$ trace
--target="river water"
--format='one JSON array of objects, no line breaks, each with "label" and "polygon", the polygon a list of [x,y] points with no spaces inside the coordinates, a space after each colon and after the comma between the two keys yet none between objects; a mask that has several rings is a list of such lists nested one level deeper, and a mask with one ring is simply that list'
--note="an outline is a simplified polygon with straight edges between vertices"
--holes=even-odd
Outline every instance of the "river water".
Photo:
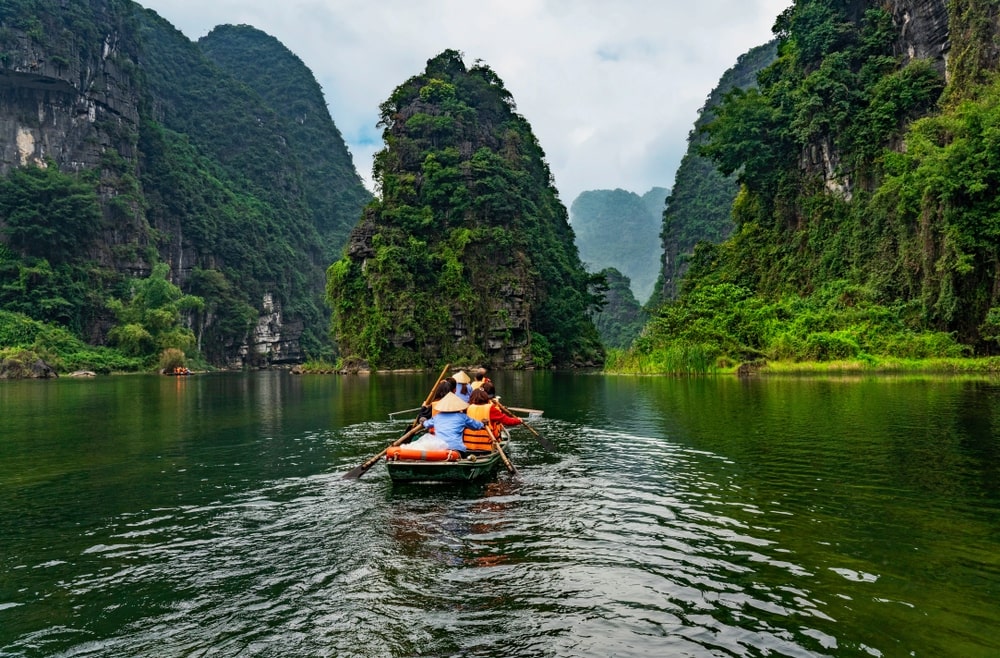
[{"label": "river water", "polygon": [[182,377],[127,376],[44,382],[0,382],[0,656],[998,656],[1000,647],[1000,382],[934,378],[644,378],[562,373],[498,373],[494,379],[506,405],[545,409],[531,424],[557,449],[549,453],[523,428],[515,428],[509,454],[519,471],[474,486],[392,485],[381,463],[357,481],[340,477],[403,433],[411,413],[390,421],[388,413],[418,406],[436,375],[298,376],[279,371]]}]

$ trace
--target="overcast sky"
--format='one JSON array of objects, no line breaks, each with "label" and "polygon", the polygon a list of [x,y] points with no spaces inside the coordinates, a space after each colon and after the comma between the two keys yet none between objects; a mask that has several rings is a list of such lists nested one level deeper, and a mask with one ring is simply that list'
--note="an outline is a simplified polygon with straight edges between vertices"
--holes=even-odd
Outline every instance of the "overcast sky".
[{"label": "overcast sky", "polygon": [[467,67],[482,59],[502,80],[544,149],[562,201],[568,208],[581,191],[620,188],[642,194],[654,186],[671,187],[697,113],[724,72],[746,51],[771,39],[774,20],[793,0],[441,0],[139,0],[195,41],[219,24],[249,24],[277,38],[308,65],[324,91],[331,115],[346,140],[359,174],[370,187],[372,155],[382,148],[381,131],[376,128],[379,107],[399,84],[424,70],[427,60],[449,48],[462,52]]}]

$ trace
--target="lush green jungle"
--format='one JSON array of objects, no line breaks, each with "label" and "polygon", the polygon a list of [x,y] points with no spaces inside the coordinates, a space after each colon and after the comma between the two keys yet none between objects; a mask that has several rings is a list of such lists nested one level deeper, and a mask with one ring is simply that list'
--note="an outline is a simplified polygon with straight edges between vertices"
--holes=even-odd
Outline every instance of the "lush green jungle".
[{"label": "lush green jungle", "polygon": [[[868,8],[859,18],[848,15],[848,2],[799,0],[776,21],[777,59],[759,74],[757,87],[730,91],[705,126],[701,154],[711,159],[725,176],[735,175],[741,187],[732,208],[733,236],[720,243],[701,242],[696,248],[677,300],[660,306],[630,350],[611,353],[608,364],[612,370],[650,372],[705,372],[739,363],[793,366],[802,361],[841,362],[853,367],[907,367],[908,360],[922,359],[925,366],[996,368],[994,355],[1000,334],[1000,261],[997,250],[1000,225],[1000,132],[1000,83],[996,75],[995,2],[949,2],[949,84],[935,61],[904,60],[895,50],[901,29],[881,7]],[[976,365],[948,360],[968,356],[985,357]]]},{"label": "lush green jungle", "polygon": [[603,344],[608,348],[624,349],[630,346],[635,338],[639,336],[648,319],[648,314],[636,299],[633,293],[630,279],[615,268],[608,267],[598,273],[605,278],[605,284],[602,288],[604,296],[604,302],[601,309],[592,311],[591,316]]},{"label": "lush green jungle", "polygon": [[[124,108],[118,117],[99,116],[82,142],[100,146],[100,164],[81,170],[53,160],[8,168],[0,185],[0,356],[23,363],[41,356],[59,371],[84,368],[101,372],[167,367],[181,363],[224,365],[268,363],[282,359],[321,358],[334,355],[324,298],[325,269],[339,254],[370,195],[364,188],[312,74],[297,57],[272,38],[248,26],[223,26],[194,44],[156,14],[126,0],[91,0],[69,3],[52,0],[5,0],[0,6],[0,94],[26,130],[41,132],[52,128],[28,119],[40,103],[52,102],[52,114],[58,114],[65,103],[56,90],[39,102],[33,98],[33,66],[47,61],[52,82],[81,85],[68,98],[100,97],[108,107]],[[282,354],[253,344],[254,327],[280,307],[283,333],[297,335]],[[75,136],[50,132],[44,138],[55,143]],[[102,59],[105,44],[114,44],[109,57]],[[35,109],[18,109],[22,97]],[[139,121],[127,119],[133,109]]]},{"label": "lush green jungle", "polygon": [[641,195],[621,189],[584,191],[570,205],[570,220],[581,259],[589,271],[597,271],[613,267],[629,279],[634,297],[644,302],[649,299],[660,272],[661,251],[659,238],[668,189],[656,187]]},{"label": "lush green jungle", "polygon": [[688,148],[677,170],[672,190],[666,201],[666,209],[662,211],[661,226],[662,249],[658,254],[660,262],[652,297],[645,297],[647,306],[657,308],[664,302],[676,298],[680,282],[686,273],[696,245],[701,242],[719,243],[729,237],[734,227],[731,209],[739,189],[736,174],[724,175],[713,161],[700,152],[707,138],[702,129],[714,116],[714,110],[722,101],[726,94],[735,89],[747,89],[755,86],[758,72],[773,62],[776,56],[777,41],[772,42],[752,49],[740,57],[735,65],[724,73],[717,85],[709,95],[688,138]]},{"label": "lush green jungle", "polygon": [[428,366],[443,360],[520,367],[559,365],[600,365],[604,351],[589,313],[601,306],[604,278],[585,271],[574,243],[566,209],[559,200],[544,154],[524,117],[516,113],[514,100],[494,71],[481,62],[467,68],[457,51],[447,50],[427,62],[426,70],[398,86],[380,108],[385,146],[375,157],[373,176],[382,195],[369,205],[347,248],[347,254],[329,268],[327,289],[336,339],[345,360],[380,367]]}]

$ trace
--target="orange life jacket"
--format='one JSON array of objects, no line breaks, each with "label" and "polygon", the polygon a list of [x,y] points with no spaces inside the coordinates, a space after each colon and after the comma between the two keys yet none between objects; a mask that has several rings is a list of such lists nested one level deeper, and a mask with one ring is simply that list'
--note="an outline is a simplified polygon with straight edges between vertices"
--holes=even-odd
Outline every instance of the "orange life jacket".
[{"label": "orange life jacket", "polygon": [[463,433],[463,440],[466,451],[491,451],[493,448],[493,444],[487,429],[490,425],[489,419],[491,404],[481,404],[479,405],[470,405],[465,412],[470,418],[480,421],[484,424],[484,428],[480,430],[466,428]]}]

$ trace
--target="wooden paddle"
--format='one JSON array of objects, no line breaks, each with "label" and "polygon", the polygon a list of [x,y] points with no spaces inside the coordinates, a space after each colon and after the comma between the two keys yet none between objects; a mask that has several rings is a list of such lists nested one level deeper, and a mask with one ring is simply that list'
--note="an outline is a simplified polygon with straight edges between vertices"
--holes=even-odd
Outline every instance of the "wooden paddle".
[{"label": "wooden paddle", "polygon": [[[536,438],[541,446],[546,450],[550,452],[556,452],[556,448],[552,443],[545,439],[530,425],[522,418],[522,423]],[[504,413],[510,416],[514,416],[514,414],[498,400],[494,398],[494,401]]]},{"label": "wooden paddle", "polygon": [[[410,430],[379,453],[365,462],[351,470],[342,477],[345,479],[358,479],[384,456],[389,448],[400,445],[417,433],[423,429],[418,416],[414,421]],[[430,404],[438,385],[444,377],[451,364],[446,364],[424,402],[423,407]]]},{"label": "wooden paddle", "polygon": [[512,474],[517,475],[517,471],[516,469],[506,455],[497,439],[490,428],[487,420],[484,425],[494,445],[499,453],[507,468]]}]

